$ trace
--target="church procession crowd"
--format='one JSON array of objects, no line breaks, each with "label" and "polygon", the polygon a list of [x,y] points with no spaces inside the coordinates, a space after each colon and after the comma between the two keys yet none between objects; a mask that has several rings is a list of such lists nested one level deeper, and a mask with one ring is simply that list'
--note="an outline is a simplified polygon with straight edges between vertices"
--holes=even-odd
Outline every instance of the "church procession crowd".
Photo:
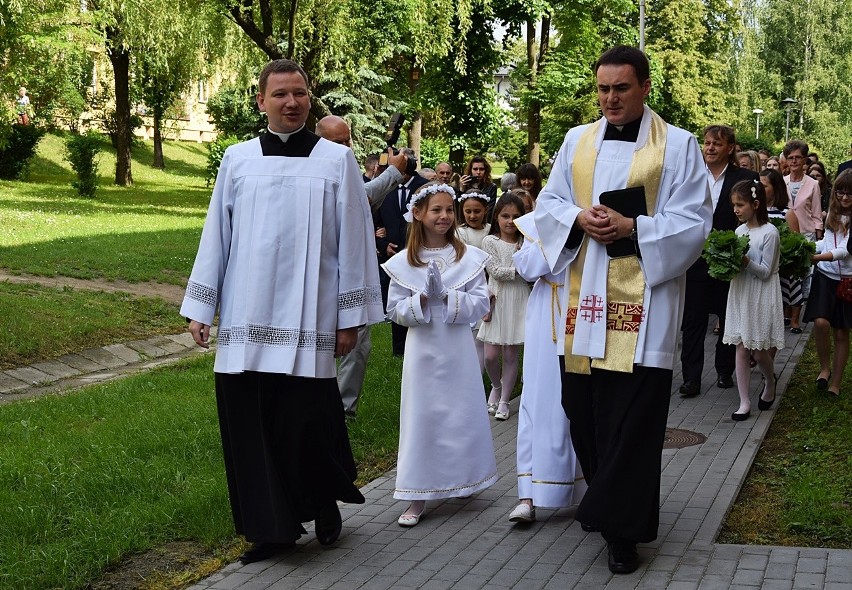
[{"label": "church procession crowd", "polygon": [[[767,411],[775,404],[774,354],[784,346],[785,330],[801,334],[801,322],[813,322],[820,367],[815,387],[837,396],[848,355],[852,300],[843,298],[843,287],[852,274],[847,243],[852,204],[852,161],[842,164],[834,182],[804,141],[790,140],[779,157],[739,150],[733,128],[714,124],[703,130],[703,147],[692,133],[666,123],[644,103],[651,89],[648,59],[639,49],[618,45],[602,54],[593,68],[602,118],[568,131],[545,185],[537,167],[527,163],[495,184],[487,158],[475,156],[459,174],[446,161],[419,173],[405,149],[366,159],[363,173],[353,155],[349,125],[336,115],[319,120],[314,134],[305,127],[311,105],[307,75],[295,61],[273,60],[260,73],[257,102],[268,118],[268,133],[228,148],[223,158],[181,311],[197,344],[208,348],[211,324],[218,313],[215,385],[230,500],[236,531],[253,544],[240,558],[244,564],[271,558],[296,543],[312,520],[320,544],[334,544],[343,529],[337,502],[362,503],[347,433],[346,416],[355,416],[370,352],[370,325],[391,321],[393,354],[403,356],[398,459],[394,498],[408,502],[397,523],[410,528],[427,516],[427,501],[471,496],[497,482],[498,474],[489,421],[510,419],[509,400],[524,365],[517,437],[518,504],[507,517],[513,522],[533,522],[536,507],[576,508],[576,519],[585,532],[599,532],[607,542],[609,570],[626,575],[640,566],[636,545],[656,539],[659,525],[661,460],[675,365],[680,359],[684,381],[678,391],[686,399],[700,394],[705,339],[711,314],[717,316],[715,362],[718,388],[738,388],[739,406],[732,421],[751,417],[750,374],[755,367],[765,379],[756,406]],[[712,278],[700,253],[712,228],[750,237],[738,274],[728,283]],[[803,279],[779,276],[780,237],[770,218],[777,218],[816,243],[813,273]]]}]

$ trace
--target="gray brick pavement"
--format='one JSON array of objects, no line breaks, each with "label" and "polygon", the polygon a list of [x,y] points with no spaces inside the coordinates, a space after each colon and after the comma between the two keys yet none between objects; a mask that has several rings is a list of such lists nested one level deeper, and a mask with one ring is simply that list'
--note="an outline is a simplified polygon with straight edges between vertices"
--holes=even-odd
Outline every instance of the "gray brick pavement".
[{"label": "gray brick pavement", "polygon": [[[362,488],[368,503],[361,506],[343,505],[344,529],[340,541],[330,549],[320,546],[312,535],[304,538],[292,551],[272,561],[244,566],[236,564],[192,586],[192,590],[236,589],[241,590],[276,590],[288,588],[324,588],[354,590],[459,588],[464,590],[493,589],[639,588],[681,590],[826,588],[852,590],[852,551],[715,544],[715,538],[771,422],[773,412],[756,412],[751,420],[735,424],[729,417],[739,404],[736,389],[720,390],[715,385],[711,338],[707,340],[702,396],[684,400],[676,394],[681,375],[675,374],[668,426],[701,432],[708,438],[702,445],[663,451],[660,537],[655,542],[638,546],[643,565],[633,575],[613,576],[606,566],[606,546],[599,535],[585,533],[573,519],[573,510],[537,510],[538,521],[529,525],[511,525],[507,516],[517,501],[515,483],[515,437],[519,399],[512,402],[512,417],[507,422],[494,422],[492,427],[501,478],[496,485],[470,498],[428,502],[426,515],[417,527],[402,530],[395,521],[407,503],[393,500],[393,470]],[[777,356],[781,389],[785,388],[809,334],[798,337],[788,334],[788,347]],[[755,394],[761,385],[756,371],[750,384]]]}]

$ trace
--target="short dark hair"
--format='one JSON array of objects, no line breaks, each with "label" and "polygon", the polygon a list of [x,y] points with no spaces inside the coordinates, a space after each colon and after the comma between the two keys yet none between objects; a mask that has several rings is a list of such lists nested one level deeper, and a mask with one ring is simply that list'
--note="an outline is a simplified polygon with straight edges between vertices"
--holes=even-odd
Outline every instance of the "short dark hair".
[{"label": "short dark hair", "polygon": [[[726,125],[718,124],[713,124],[705,127],[702,136],[706,138],[708,135],[712,138],[719,138],[732,145],[736,145],[735,131],[734,128]],[[729,156],[729,163],[735,163],[737,156],[734,150]]]},{"label": "short dark hair", "polygon": [[629,65],[633,67],[640,85],[650,78],[650,67],[648,59],[644,52],[635,47],[623,45],[618,45],[608,50],[601,55],[594,66],[595,75],[599,68],[604,65]]},{"label": "short dark hair", "polygon": [[365,168],[371,168],[377,165],[379,161],[379,156],[374,154],[369,154],[365,159],[364,164]]},{"label": "short dark hair", "polygon": [[306,87],[310,87],[308,76],[298,63],[292,60],[286,59],[279,59],[268,62],[259,75],[258,87],[260,94],[264,94],[269,76],[274,73],[299,73],[305,81]]},{"label": "short dark hair", "polygon": [[782,152],[785,158],[786,158],[795,151],[800,151],[805,158],[809,152],[809,148],[807,143],[801,140],[795,140],[795,139],[788,142],[784,147]]}]

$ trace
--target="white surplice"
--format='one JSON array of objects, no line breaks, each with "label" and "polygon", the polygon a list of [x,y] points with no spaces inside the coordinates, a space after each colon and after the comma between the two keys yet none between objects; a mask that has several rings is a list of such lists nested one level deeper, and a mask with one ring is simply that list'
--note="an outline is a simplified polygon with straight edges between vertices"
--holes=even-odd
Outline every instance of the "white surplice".
[{"label": "white surplice", "polygon": [[186,317],[210,325],[219,306],[219,324],[215,371],[221,373],[255,371],[321,378],[335,377],[334,350],[337,330],[380,322],[383,317],[370,210],[359,168],[351,149],[320,139],[308,157],[263,156],[259,138],[229,147],[223,157],[181,312]]},{"label": "white surplice", "polygon": [[435,300],[425,307],[421,307],[420,296],[426,281],[426,266],[416,268],[407,264],[407,250],[401,251],[383,265],[391,280],[388,296],[388,315],[391,320],[409,328],[406,340],[401,391],[400,432],[395,499],[424,500],[466,496],[492,485],[498,478],[494,450],[485,401],[485,394],[470,324],[488,312],[489,303],[484,271],[487,254],[469,245],[460,261],[456,261],[453,246],[438,249],[422,249],[421,260],[436,260],[448,293],[445,301]]},{"label": "white surplice", "polygon": [[569,423],[561,404],[561,377],[556,347],[557,333],[563,328],[561,309],[566,270],[554,275],[550,272],[542,252],[532,212],[514,221],[525,238],[520,250],[512,256],[518,274],[527,281],[535,283],[527,303],[523,369],[524,379],[518,421],[517,452],[518,498],[532,498],[534,506],[560,508],[579,503],[586,486],[571,440]]},{"label": "white surplice", "polygon": [[[686,269],[698,258],[712,224],[711,201],[702,154],[693,134],[668,124],[662,175],[654,211],[637,218],[638,242],[642,257],[640,263],[645,280],[644,311],[634,358],[635,364],[672,370],[676,359],[676,345],[682,317]],[[569,131],[557,156],[547,184],[539,195],[534,214],[545,257],[552,272],[558,273],[566,269],[576,256],[580,248],[567,249],[566,242],[581,208],[575,201],[573,186],[573,165],[594,166],[593,204],[597,204],[599,195],[605,191],[625,188],[634,154],[648,139],[652,113],[646,105],[636,142],[603,141],[606,124],[601,125],[594,143],[598,153],[596,162],[575,162],[575,152],[578,141],[589,125],[574,128]],[[582,275],[580,297],[589,293],[605,293],[609,258],[604,245],[590,239]],[[572,354],[598,358],[604,358],[606,339],[600,330],[604,323],[584,321],[583,314],[578,314]],[[557,346],[560,355],[564,353],[564,316]],[[568,284],[562,302],[563,317],[567,311]]]}]

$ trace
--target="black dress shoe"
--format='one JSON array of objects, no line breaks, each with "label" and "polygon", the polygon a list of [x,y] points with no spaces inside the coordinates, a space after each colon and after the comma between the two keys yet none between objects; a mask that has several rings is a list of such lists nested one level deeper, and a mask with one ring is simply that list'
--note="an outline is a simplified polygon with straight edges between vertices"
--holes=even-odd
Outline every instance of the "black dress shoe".
[{"label": "black dress shoe", "polygon": [[[828,378],[818,378],[816,381],[816,388],[823,391],[828,389]],[[829,373],[829,379],[831,375]]]},{"label": "black dress shoe", "polygon": [[320,544],[325,545],[329,545],[335,542],[338,538],[342,529],[342,519],[336,501],[319,509],[315,521],[315,533]]},{"label": "black dress shoe", "polygon": [[723,375],[719,374],[717,382],[717,386],[722,389],[732,388],[733,384],[733,379],[731,375]]},{"label": "black dress shoe", "polygon": [[700,394],[700,382],[698,381],[688,380],[682,384],[679,390],[682,397],[689,398],[694,397]]},{"label": "black dress shoe", "polygon": [[736,412],[732,413],[732,420],[737,421],[743,421],[747,420],[750,416],[750,411],[749,411],[745,413],[738,413]]},{"label": "black dress shoe", "polygon": [[623,541],[619,541],[608,544],[608,566],[611,572],[615,574],[628,574],[637,570],[639,565],[639,558],[636,549],[636,544]]},{"label": "black dress shoe", "polygon": [[590,533],[599,532],[599,529],[591,525],[585,523],[581,523],[581,529],[586,532]]},{"label": "black dress shoe", "polygon": [[294,543],[256,542],[250,548],[240,555],[239,559],[244,565],[268,559],[282,552],[286,549],[294,546]]},{"label": "black dress shoe", "polygon": [[[758,410],[765,411],[771,409],[777,397],[777,390],[772,400],[768,401],[763,400],[761,396],[758,399]],[[777,375],[773,375],[776,386],[777,386]]]}]

